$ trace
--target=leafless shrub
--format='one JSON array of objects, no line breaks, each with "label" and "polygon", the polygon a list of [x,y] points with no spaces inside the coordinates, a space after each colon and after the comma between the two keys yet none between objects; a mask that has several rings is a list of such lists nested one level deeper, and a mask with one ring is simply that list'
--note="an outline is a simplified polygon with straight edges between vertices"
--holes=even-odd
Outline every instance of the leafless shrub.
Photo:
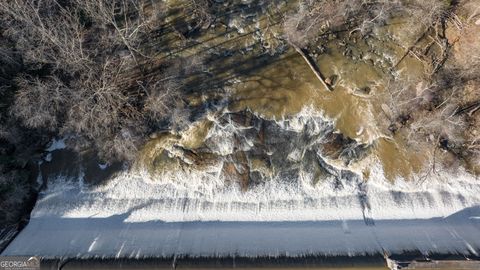
[{"label": "leafless shrub", "polygon": [[457,107],[455,106],[447,106],[442,109],[431,112],[425,111],[418,113],[416,119],[410,127],[409,137],[411,141],[426,141],[421,138],[428,138],[434,142],[442,139],[446,139],[455,145],[460,145],[464,142],[463,133],[466,127],[466,123],[463,117],[455,114]]},{"label": "leafless shrub", "polygon": [[338,1],[316,0],[301,0],[296,12],[285,17],[284,24],[284,31],[287,39],[300,47],[305,46],[321,33],[325,33],[340,28],[344,30],[350,29],[352,31],[359,30],[364,34],[376,24],[380,22],[385,22],[399,6],[399,1],[391,0],[377,1],[373,2],[357,0],[342,0]]},{"label": "leafless shrub", "polygon": [[165,118],[178,99],[176,91],[180,90],[167,75],[165,80],[156,80],[147,87],[147,96],[140,86],[132,87],[138,75],[132,72],[132,66],[137,66],[140,57],[148,58],[139,48],[151,24],[150,20],[157,14],[155,9],[145,12],[145,0],[77,0],[62,2],[55,0],[15,0],[0,2],[0,22],[9,30],[4,33],[13,41],[16,48],[29,68],[35,70],[29,74],[36,74],[40,68],[43,75],[25,75],[18,77],[15,83],[18,88],[11,112],[30,128],[38,128],[72,134],[80,141],[90,141],[100,151],[102,156],[117,159],[131,159],[139,143],[145,138],[148,132],[147,124],[157,118]]},{"label": "leafless shrub", "polygon": [[[1,81],[6,79],[7,75],[8,74],[12,72],[12,70],[15,70],[19,68],[21,64],[16,56],[15,52],[11,51],[13,50],[4,45],[0,45],[0,83]],[[5,83],[0,87],[5,86]],[[1,36],[0,34],[0,38],[2,38]]]},{"label": "leafless shrub", "polygon": [[457,69],[463,69],[463,72],[476,73],[480,72],[480,36],[479,32],[480,30],[480,26],[470,25],[462,29],[460,38],[455,45],[454,57],[456,62]]},{"label": "leafless shrub", "polygon": [[195,24],[192,28],[208,28],[214,21],[215,17],[212,11],[213,4],[214,4],[212,0],[189,0],[186,9],[186,14],[192,14],[195,19]]},{"label": "leafless shrub", "polygon": [[422,25],[425,27],[432,27],[435,23],[448,16],[448,12],[447,11],[449,7],[448,1],[438,0],[431,0],[427,1],[419,0],[412,1],[405,1],[403,6],[405,14],[410,18],[408,23],[414,26]]},{"label": "leafless shrub", "polygon": [[175,80],[171,80],[166,82],[166,83],[159,81],[149,84],[145,89],[147,96],[145,103],[144,109],[147,114],[153,119],[163,119],[167,116],[170,116],[170,113],[175,106],[178,101],[180,97],[179,84]]},{"label": "leafless shrub", "polygon": [[122,67],[122,63],[112,62],[107,62],[100,68],[92,68],[90,72],[83,75],[82,79],[75,82],[74,87],[79,90],[72,94],[72,104],[68,111],[68,120],[65,127],[67,131],[83,134],[92,139],[99,137],[107,137],[114,134],[111,132],[119,129],[123,118],[128,119],[137,119],[140,117],[138,112],[130,102],[130,98],[118,87],[117,83]]},{"label": "leafless shrub", "polygon": [[345,5],[346,0],[339,3],[331,1],[311,0],[303,0],[305,1],[300,1],[298,9],[295,13],[286,17],[284,23],[284,31],[287,39],[298,46],[303,47],[323,30],[324,30],[330,26],[333,27],[340,25],[344,19]]},{"label": "leafless shrub", "polygon": [[400,12],[402,8],[401,1],[399,0],[380,0],[382,1],[368,2],[364,2],[365,6],[363,11],[357,12],[355,18],[357,26],[349,32],[352,33],[358,30],[364,36],[372,32],[373,29],[378,26],[383,26],[390,19]]},{"label": "leafless shrub", "polygon": [[163,18],[168,15],[167,14],[167,9],[168,11],[167,5],[165,2],[157,1],[152,1],[151,4],[151,8],[147,8],[145,11],[146,15],[145,16],[149,19],[145,21],[149,22],[148,23],[147,27],[151,27],[154,28],[158,27],[162,22],[163,24]]},{"label": "leafless shrub", "polygon": [[15,101],[11,111],[16,117],[20,118],[27,127],[34,128],[43,128],[54,131],[59,127],[60,122],[59,118],[65,113],[65,109],[69,100],[68,88],[57,78],[52,76],[44,79],[28,76],[17,77],[18,90],[15,97]]},{"label": "leafless shrub", "polygon": [[4,1],[0,2],[0,12],[3,22],[6,26],[6,34],[16,41],[16,48],[22,52],[23,60],[28,64],[51,64],[57,67],[76,71],[84,60],[84,51],[82,45],[82,37],[83,33],[82,28],[77,16],[72,15],[73,11],[63,7],[54,0],[48,0],[39,2],[35,0],[18,0],[14,1]]},{"label": "leafless shrub", "polygon": [[430,27],[436,22],[449,16],[448,10],[449,6],[446,2],[441,0],[423,1],[418,0],[410,1],[389,0],[373,1],[349,0],[334,1],[318,0],[301,0],[297,12],[286,16],[284,22],[284,31],[287,39],[292,42],[301,47],[305,46],[321,33],[341,27],[347,29],[351,26],[350,31],[359,31],[364,35],[370,32],[376,25],[380,25],[384,23],[393,16],[404,14],[409,18],[408,23]]},{"label": "leafless shrub", "polygon": [[145,140],[144,134],[137,134],[134,130],[127,128],[123,128],[115,134],[106,138],[101,137],[96,139],[95,142],[101,158],[109,161],[114,160],[133,161],[136,157],[137,153],[140,146]]},{"label": "leafless shrub", "polygon": [[397,119],[408,115],[416,110],[426,107],[432,102],[435,94],[434,86],[426,80],[420,80],[412,81],[395,79],[397,80],[391,80],[386,87],[387,91],[385,93],[386,97],[383,99],[387,101],[387,106],[390,107],[392,120]]},{"label": "leafless shrub", "polygon": [[129,51],[132,57],[137,61],[136,54],[144,56],[139,47],[141,43],[141,36],[148,27],[149,22],[144,11],[144,1],[138,0],[75,0],[76,6],[88,15],[98,26],[102,26],[107,29],[111,27],[115,30],[116,41],[124,45]]}]

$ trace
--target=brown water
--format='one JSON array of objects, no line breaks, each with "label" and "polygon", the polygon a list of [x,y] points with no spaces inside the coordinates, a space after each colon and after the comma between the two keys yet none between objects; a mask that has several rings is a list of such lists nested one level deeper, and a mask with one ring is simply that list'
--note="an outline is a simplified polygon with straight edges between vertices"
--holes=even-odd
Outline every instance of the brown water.
[{"label": "brown water", "polygon": [[[385,74],[381,74],[375,67],[364,62],[354,62],[343,55],[335,44],[331,44],[329,53],[321,55],[316,60],[325,78],[336,76],[338,80],[332,92],[326,90],[318,80],[300,55],[291,50],[276,63],[266,67],[253,76],[236,85],[235,102],[231,109],[238,110],[248,108],[268,118],[279,119],[299,112],[306,106],[311,106],[317,110],[324,112],[326,116],[336,121],[336,126],[339,131],[349,137],[365,143],[374,143],[375,149],[373,159],[381,162],[387,178],[393,179],[397,176],[408,177],[422,169],[425,156],[407,147],[401,135],[391,137],[386,125],[387,119],[380,106],[385,103],[384,96],[386,85]],[[367,95],[358,90],[367,87],[372,91]],[[414,59],[407,59],[406,63],[410,62],[417,67]],[[411,72],[416,74],[416,68]]]},{"label": "brown water", "polygon": [[[383,103],[388,106],[388,87],[391,76],[389,69],[395,66],[400,80],[417,80],[425,69],[422,63],[411,56],[407,56],[397,65],[408,47],[414,43],[423,29],[404,24],[401,18],[392,20],[388,25],[377,29],[367,44],[356,32],[347,38],[348,33],[341,34],[338,39],[325,43],[326,53],[317,55],[315,59],[325,78],[336,78],[333,92],[326,91],[302,57],[292,49],[264,64],[253,73],[239,74],[231,69],[222,69],[217,66],[207,68],[217,77],[228,78],[233,83],[230,89],[230,111],[248,109],[268,119],[280,119],[297,113],[307,106],[323,112],[327,117],[335,120],[338,131],[360,142],[374,144],[374,149],[368,161],[358,165],[357,171],[362,171],[365,178],[369,176],[369,168],[373,162],[380,162],[387,178],[394,180],[398,176],[408,178],[422,170],[430,154],[429,151],[420,153],[406,143],[404,134],[391,135],[387,128],[390,122],[382,107]],[[274,15],[267,17],[257,10],[257,23],[242,23],[242,16],[236,15],[239,19],[229,21],[231,25],[243,25],[239,31],[220,24],[208,30],[196,38],[197,44],[175,53],[184,56],[201,55],[213,48],[235,51],[245,49],[243,54],[235,54],[219,61],[220,65],[252,65],[251,61],[245,60],[260,53],[255,46],[259,41],[273,45],[282,32],[281,19]],[[169,139],[170,144],[174,141],[186,148],[193,149],[200,147],[212,123],[205,120],[173,139]],[[155,158],[164,143],[163,139],[156,138],[146,145],[148,160],[157,159],[159,165],[163,161],[172,161],[167,156],[162,159]],[[191,100],[192,104],[208,100],[209,96],[193,94]],[[181,45],[183,41],[170,32],[173,45]],[[354,57],[344,56],[344,46],[350,47]],[[171,7],[182,4],[182,1],[168,1]],[[341,39],[349,40],[346,45],[338,45]],[[173,16],[166,21],[173,22],[179,17]]]}]

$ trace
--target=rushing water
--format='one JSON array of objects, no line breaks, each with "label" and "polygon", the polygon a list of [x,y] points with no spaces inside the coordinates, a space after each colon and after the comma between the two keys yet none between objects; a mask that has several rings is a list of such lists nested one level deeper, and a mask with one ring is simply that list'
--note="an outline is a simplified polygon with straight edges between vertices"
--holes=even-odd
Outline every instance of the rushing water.
[{"label": "rushing water", "polygon": [[[421,181],[405,181],[398,179],[394,184],[384,177],[382,166],[372,162],[368,182],[361,175],[344,168],[345,164],[328,163],[328,158],[322,159],[323,145],[329,141],[334,123],[310,111],[303,111],[294,117],[276,121],[265,121],[253,116],[250,123],[232,121],[239,115],[233,114],[214,122],[205,139],[214,158],[205,166],[199,167],[196,162],[188,163],[186,157],[176,154],[174,143],[178,138],[160,138],[164,151],[171,150],[170,154],[164,155],[174,166],[153,173],[134,171],[118,175],[103,184],[91,186],[80,180],[62,177],[50,178],[47,189],[40,195],[29,224],[5,251],[5,255],[36,254],[46,257],[131,257],[135,258],[181,256],[257,256],[352,255],[405,252],[477,254],[480,244],[478,231],[479,221],[480,185],[474,177],[464,172],[438,174]],[[237,171],[250,169],[250,175],[257,175],[257,181],[245,183],[248,188],[243,189],[228,177],[238,177],[237,181],[243,181],[243,173],[231,174],[223,168],[232,161],[250,160],[264,154],[254,147],[258,142],[255,122],[265,126],[264,152],[270,154],[270,164],[263,173],[252,165],[243,167],[237,163]],[[240,149],[248,154],[239,158],[233,154]],[[316,166],[321,170],[321,174],[314,174]]]},{"label": "rushing water", "polygon": [[[212,30],[200,38],[200,44],[178,53],[192,56],[216,47],[232,52],[231,56],[218,57],[217,67],[209,68],[214,77],[226,78],[226,94],[213,102],[209,92],[192,93],[191,104],[208,103],[189,127],[179,132],[157,134],[141,149],[138,160],[130,171],[120,173],[100,184],[92,185],[85,179],[88,169],[79,164],[78,173],[67,175],[63,169],[43,175],[47,187],[40,195],[29,225],[5,251],[5,255],[36,254],[47,257],[110,257],[227,256],[275,256],[388,254],[405,252],[478,254],[480,246],[479,222],[480,184],[475,177],[460,169],[456,173],[441,171],[426,176],[422,175],[429,153],[420,153],[408,146],[401,135],[389,136],[382,106],[386,101],[389,77],[385,70],[395,64],[404,52],[399,46],[390,47],[379,37],[386,36],[408,43],[412,39],[400,25],[394,23],[381,29],[369,43],[359,40],[355,48],[357,60],[345,56],[335,40],[326,44],[327,52],[314,57],[324,76],[336,81],[333,92],[326,91],[300,55],[291,49],[274,56],[259,55],[259,48],[254,46],[259,39],[263,42],[271,32],[262,31],[263,19],[256,23],[243,23],[235,18],[249,19],[238,15],[228,23],[233,29]],[[395,75],[404,80],[413,79],[421,66],[408,56]],[[54,158],[43,165],[52,167],[66,161]]]},{"label": "rushing water", "polygon": [[[229,93],[228,102],[230,111],[237,111],[247,109],[266,119],[281,119],[298,113],[308,106],[334,120],[336,129],[346,136],[360,142],[373,144],[375,149],[372,154],[382,165],[385,175],[392,180],[398,177],[408,178],[422,172],[431,157],[430,150],[421,152],[405,143],[405,133],[392,136],[388,130],[389,121],[382,109],[382,105],[388,102],[389,85],[392,79],[407,81],[415,80],[423,74],[424,65],[413,57],[408,56],[396,66],[405,53],[405,48],[412,44],[423,28],[404,24],[401,19],[394,19],[385,26],[378,27],[368,39],[363,39],[355,33],[338,33],[336,38],[324,43],[324,53],[315,52],[314,57],[323,75],[335,83],[334,92],[326,91],[300,55],[291,49],[277,56],[267,57],[258,44],[270,43],[272,48],[282,30],[281,19],[271,15],[267,18],[261,14],[274,12],[260,5],[257,9],[248,8],[236,11],[225,19],[231,28],[216,27],[198,38],[200,45],[191,47],[178,53],[187,56],[197,56],[208,52],[207,46],[217,49],[226,56],[219,59],[209,71],[216,77],[227,78]],[[183,136],[184,140],[194,141],[196,145],[185,145],[193,149],[201,145],[204,134]],[[192,105],[209,99],[208,94],[192,94]],[[355,41],[339,46],[340,40],[352,39]],[[287,8],[280,5],[279,10]],[[367,167],[364,175],[369,174]]]}]

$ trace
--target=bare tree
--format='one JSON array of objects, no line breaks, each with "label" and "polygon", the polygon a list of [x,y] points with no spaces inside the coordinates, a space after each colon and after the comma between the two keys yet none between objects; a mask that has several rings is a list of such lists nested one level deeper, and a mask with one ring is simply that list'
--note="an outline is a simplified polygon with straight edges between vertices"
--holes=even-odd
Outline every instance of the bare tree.
[{"label": "bare tree", "polygon": [[[81,1],[59,2],[55,0],[15,0],[0,2],[0,21],[8,30],[5,34],[15,41],[14,45],[28,67],[34,70],[43,69],[42,74],[19,76],[15,82],[18,89],[11,112],[23,122],[26,127],[39,128],[66,133],[73,133],[88,139],[105,156],[111,155],[112,158],[131,158],[136,145],[145,137],[146,129],[143,105],[145,97],[139,89],[133,89],[120,79],[132,72],[132,60],[138,64],[138,56],[143,56],[138,47],[146,26],[147,16],[144,12],[144,1],[136,0],[96,1],[91,0]],[[131,57],[124,57],[122,47],[127,49]],[[113,141],[120,142],[118,146],[111,145]],[[159,87],[163,82],[155,83]]]},{"label": "bare tree", "polygon": [[[4,44],[0,46],[0,82],[4,81],[3,82],[3,84],[0,88],[5,86],[8,75],[12,73],[12,71],[18,70],[20,68],[21,64],[17,54],[10,48],[9,48]],[[0,34],[0,38],[2,38],[1,36]]]},{"label": "bare tree", "polygon": [[140,0],[75,0],[76,5],[90,17],[96,23],[106,28],[112,27],[115,31],[118,42],[122,43],[127,48],[134,60],[138,63],[136,55],[146,56],[141,51],[139,47],[140,43],[140,37],[147,27],[148,21],[143,10],[144,2]]},{"label": "bare tree", "polygon": [[161,81],[151,82],[145,87],[147,97],[145,101],[144,111],[153,119],[163,119],[167,116],[169,116],[173,108],[179,100],[180,96],[180,88],[179,84],[174,81],[170,81],[165,83]]},{"label": "bare tree", "polygon": [[52,76],[42,79],[26,75],[17,78],[16,81],[18,88],[15,98],[15,101],[11,111],[16,117],[20,118],[27,127],[36,128],[44,128],[48,130],[54,131],[58,129],[60,123],[60,119],[64,114],[70,98],[67,88],[58,78]]},{"label": "bare tree", "polygon": [[83,38],[83,31],[82,26],[74,10],[70,10],[62,6],[55,0],[38,1],[34,0],[16,0],[12,1],[4,1],[0,2],[0,13],[3,17],[3,22],[6,26],[6,34],[16,41],[16,48],[22,52],[24,61],[28,64],[51,64],[58,68],[70,70],[78,70],[82,63],[86,60],[82,44]]},{"label": "bare tree", "polygon": [[404,11],[409,17],[409,23],[417,25],[420,24],[426,27],[431,27],[437,22],[448,17],[449,15],[448,11],[449,5],[448,1],[438,0],[425,1],[419,0],[415,0],[413,1],[407,1],[403,2]]},{"label": "bare tree", "polygon": [[212,0],[189,0],[186,9],[187,14],[191,12],[196,20],[195,24],[192,28],[208,28],[214,21],[215,17],[212,11],[214,4]]},{"label": "bare tree", "polygon": [[[341,27],[348,27],[351,19],[354,18],[359,22],[365,15],[369,15],[366,8],[366,2],[359,0],[342,0],[338,1],[316,0],[301,0],[298,9],[293,13],[286,16],[284,22],[284,31],[287,39],[291,42],[302,48],[312,41],[321,33],[325,33]],[[365,12],[361,13],[362,9]]]}]

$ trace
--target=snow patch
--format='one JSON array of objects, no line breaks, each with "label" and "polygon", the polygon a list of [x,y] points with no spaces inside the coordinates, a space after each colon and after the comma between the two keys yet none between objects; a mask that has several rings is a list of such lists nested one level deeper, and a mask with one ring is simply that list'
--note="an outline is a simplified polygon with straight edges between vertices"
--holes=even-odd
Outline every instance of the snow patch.
[{"label": "snow patch", "polygon": [[50,143],[48,148],[45,149],[45,151],[50,152],[57,150],[64,149],[66,148],[66,146],[65,142],[66,138],[62,138],[57,140],[57,139],[54,138]]},{"label": "snow patch", "polygon": [[103,163],[105,164],[98,164],[98,166],[101,170],[105,170],[108,166],[110,164],[107,163]]}]

